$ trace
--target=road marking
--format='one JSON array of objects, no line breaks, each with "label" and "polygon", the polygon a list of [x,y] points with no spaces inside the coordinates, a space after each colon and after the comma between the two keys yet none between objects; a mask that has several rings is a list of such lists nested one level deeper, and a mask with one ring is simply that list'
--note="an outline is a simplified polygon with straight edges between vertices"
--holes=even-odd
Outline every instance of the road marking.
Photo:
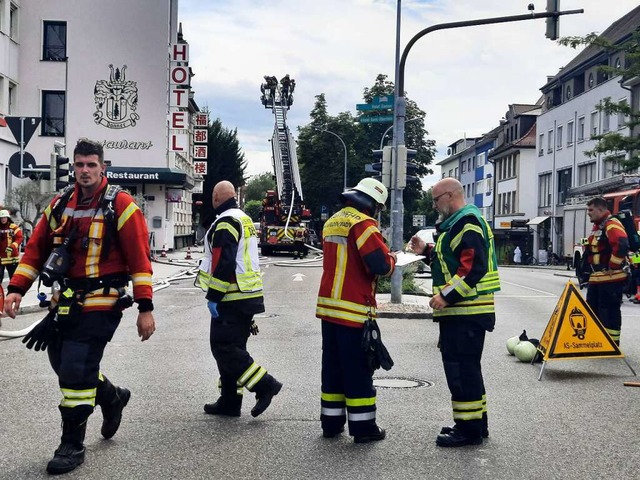
[{"label": "road marking", "polygon": [[544,294],[548,296],[557,297],[558,297],[558,295],[533,288],[525,286],[520,284],[508,282],[503,280],[499,281],[503,284],[505,284],[510,285],[529,290]]},{"label": "road marking", "polygon": [[305,277],[305,275],[301,273],[297,273],[292,275],[293,279],[293,281],[303,281],[303,277]]}]

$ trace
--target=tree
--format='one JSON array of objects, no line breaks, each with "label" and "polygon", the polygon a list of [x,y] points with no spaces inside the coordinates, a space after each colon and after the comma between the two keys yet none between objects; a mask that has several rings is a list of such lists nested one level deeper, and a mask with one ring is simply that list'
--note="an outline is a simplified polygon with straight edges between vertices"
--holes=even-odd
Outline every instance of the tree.
[{"label": "tree", "polygon": [[[615,115],[622,114],[626,119],[624,123],[629,129],[629,135],[623,135],[617,131],[612,131],[590,137],[597,141],[596,146],[585,154],[592,157],[602,154],[605,158],[621,158],[620,163],[625,171],[636,170],[640,165],[640,138],[636,133],[636,128],[640,123],[640,113],[625,100],[617,102],[612,102],[610,96],[594,107],[608,115]],[[611,55],[622,52],[625,60],[624,64],[611,66],[605,65],[599,66],[599,70],[612,78],[620,76],[625,80],[640,77],[640,31],[636,30],[632,35],[622,41],[614,42],[594,33],[589,34],[583,37],[566,37],[559,40],[560,44],[574,48],[585,45],[597,47]],[[627,153],[629,158],[622,158]]]},{"label": "tree", "polygon": [[26,224],[30,227],[24,230],[32,231],[43,212],[55,195],[54,193],[41,194],[39,182],[34,182],[30,181],[18,185],[8,192],[5,197],[5,202],[6,208],[13,212],[19,213],[21,219],[17,222],[24,228]]},{"label": "tree", "polygon": [[[372,174],[365,172],[365,165],[374,161],[372,151],[379,148],[382,135],[390,125],[377,123],[365,124],[357,123],[351,112],[342,112],[335,116],[329,115],[325,95],[320,93],[310,114],[311,123],[299,129],[298,152],[305,203],[311,210],[314,217],[318,218],[324,206],[329,215],[339,207],[339,195],[342,191],[344,179],[344,148],[341,142],[334,136],[321,131],[328,130],[341,137],[347,148],[347,186],[354,186],[363,178]],[[406,145],[418,151],[414,161],[418,164],[418,175],[422,176],[433,173],[429,166],[434,157],[434,141],[425,139],[424,120],[425,112],[419,109],[414,101],[407,99],[407,119],[417,119],[406,124]],[[366,102],[370,102],[374,96],[392,95],[394,89],[393,82],[388,81],[386,75],[381,74],[376,77],[373,87],[364,89],[363,97]],[[410,224],[415,202],[423,196],[421,185],[411,184],[404,190],[405,212],[405,225]]]},{"label": "tree", "polygon": [[245,203],[244,208],[245,213],[252,218],[253,221],[256,222],[260,221],[260,215],[262,207],[262,202],[258,200],[250,200]]},{"label": "tree", "polygon": [[246,160],[241,150],[237,136],[237,129],[231,130],[224,127],[220,119],[216,119],[209,126],[208,152],[207,165],[208,172],[204,179],[202,198],[202,212],[210,212],[202,217],[203,225],[210,224],[213,214],[212,196],[213,186],[223,180],[229,180],[237,189],[245,184]]},{"label": "tree", "polygon": [[254,200],[261,202],[265,197],[267,190],[272,190],[276,189],[273,173],[265,172],[260,174],[252,176],[247,183],[244,192],[244,200],[247,202]]}]

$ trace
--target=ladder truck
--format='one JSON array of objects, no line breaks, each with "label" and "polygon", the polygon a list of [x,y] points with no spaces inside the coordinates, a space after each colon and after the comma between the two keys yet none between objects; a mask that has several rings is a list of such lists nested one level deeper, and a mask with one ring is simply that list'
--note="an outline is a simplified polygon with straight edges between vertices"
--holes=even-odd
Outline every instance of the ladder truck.
[{"label": "ladder truck", "polygon": [[260,216],[260,238],[259,243],[262,255],[269,255],[275,252],[288,252],[301,257],[308,253],[309,231],[304,222],[309,220],[311,216],[304,204],[294,139],[286,123],[287,112],[293,101],[293,89],[296,83],[287,76],[279,84],[275,77],[264,76],[266,82],[261,85],[262,95],[261,99],[265,109],[271,109],[275,120],[274,130],[271,140],[273,168],[275,173],[276,191],[268,190],[263,201]]}]

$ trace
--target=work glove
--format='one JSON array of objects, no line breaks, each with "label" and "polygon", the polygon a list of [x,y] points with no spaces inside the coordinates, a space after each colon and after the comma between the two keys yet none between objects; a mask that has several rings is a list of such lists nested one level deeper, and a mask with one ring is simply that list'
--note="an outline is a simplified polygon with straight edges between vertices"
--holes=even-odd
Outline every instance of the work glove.
[{"label": "work glove", "polygon": [[372,319],[364,321],[363,336],[361,345],[365,353],[368,366],[372,372],[382,367],[385,370],[389,370],[393,367],[394,363],[388,351],[382,342],[381,337],[381,333],[376,321]]},{"label": "work glove", "polygon": [[216,302],[208,301],[207,305],[210,312],[212,318],[218,318],[219,316],[219,314],[217,310],[217,304]]},{"label": "work glove", "polygon": [[45,351],[47,347],[57,336],[55,317],[57,313],[57,308],[54,308],[45,316],[43,320],[36,324],[30,332],[26,334],[22,341],[28,349],[34,348],[35,351]]},{"label": "work glove", "polygon": [[250,331],[251,335],[257,335],[259,332],[258,326],[257,325],[253,319],[250,326]]}]

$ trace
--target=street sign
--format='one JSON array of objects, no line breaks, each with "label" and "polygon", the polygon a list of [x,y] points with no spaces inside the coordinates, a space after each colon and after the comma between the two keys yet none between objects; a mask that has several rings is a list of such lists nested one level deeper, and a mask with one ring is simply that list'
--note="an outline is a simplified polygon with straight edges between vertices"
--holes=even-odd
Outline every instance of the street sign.
[{"label": "street sign", "polygon": [[426,222],[426,216],[424,215],[413,215],[413,226],[421,226],[419,227],[425,226]]},{"label": "street sign", "polygon": [[366,104],[356,104],[356,109],[360,111],[367,111],[384,110],[393,109],[394,107],[393,103],[368,103]]},{"label": "street sign", "polygon": [[394,117],[392,116],[394,115],[381,115],[377,116],[363,116],[359,117],[358,121],[361,123],[382,123],[393,122]]},{"label": "street sign", "polygon": [[20,152],[15,152],[9,159],[8,165],[11,173],[15,176],[19,178],[26,178],[29,174],[28,169],[37,167],[35,158],[31,154],[27,152],[23,152],[23,156],[22,171],[20,164],[21,157]]},{"label": "street sign", "polygon": [[394,95],[385,95],[383,96],[374,96],[372,102],[372,104],[385,104],[389,103],[393,105],[394,101]]},{"label": "street sign", "polygon": [[18,144],[20,144],[22,135],[22,138],[23,143],[22,148],[26,147],[29,141],[40,123],[41,119],[40,117],[26,117],[10,116],[4,118]]}]

